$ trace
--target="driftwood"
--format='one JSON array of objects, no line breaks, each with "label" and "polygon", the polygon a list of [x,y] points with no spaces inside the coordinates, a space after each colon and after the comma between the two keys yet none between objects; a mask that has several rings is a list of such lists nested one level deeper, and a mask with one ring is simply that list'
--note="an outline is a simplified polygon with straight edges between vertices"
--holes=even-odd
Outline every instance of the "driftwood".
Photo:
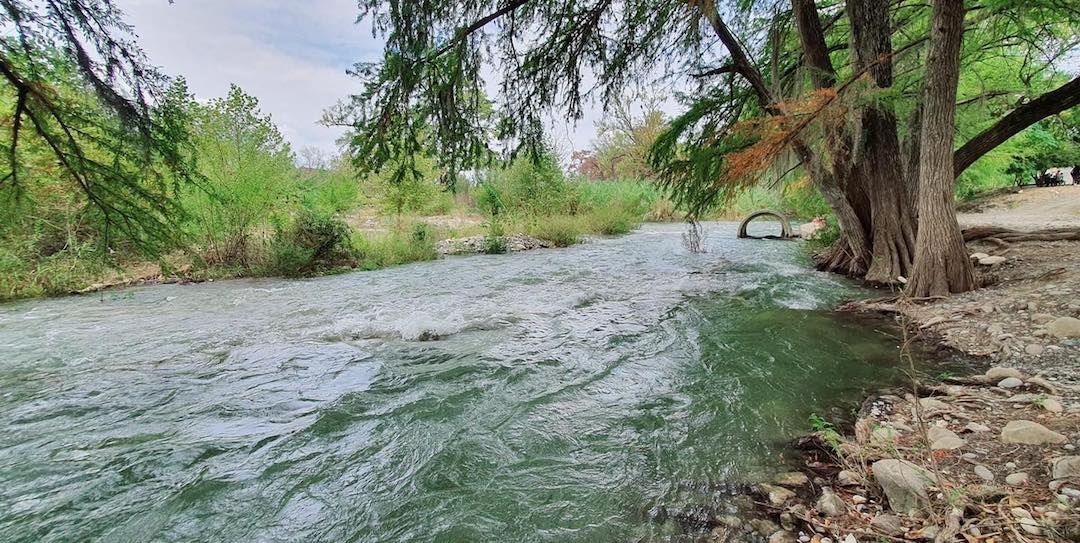
[{"label": "driftwood", "polygon": [[998,227],[975,227],[962,230],[964,242],[983,240],[990,241],[999,247],[1006,247],[1009,243],[1029,241],[1080,241],[1080,228],[1063,228],[1047,229],[1027,232]]}]

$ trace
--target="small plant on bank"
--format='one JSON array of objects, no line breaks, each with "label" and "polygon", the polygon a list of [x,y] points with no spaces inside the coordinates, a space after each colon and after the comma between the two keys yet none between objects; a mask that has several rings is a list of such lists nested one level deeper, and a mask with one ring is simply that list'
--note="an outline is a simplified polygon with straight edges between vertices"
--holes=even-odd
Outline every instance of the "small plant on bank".
[{"label": "small plant on bank", "polygon": [[835,451],[839,451],[843,440],[841,435],[833,424],[816,414],[811,414],[809,418],[809,422],[813,430],[821,435],[823,440]]}]

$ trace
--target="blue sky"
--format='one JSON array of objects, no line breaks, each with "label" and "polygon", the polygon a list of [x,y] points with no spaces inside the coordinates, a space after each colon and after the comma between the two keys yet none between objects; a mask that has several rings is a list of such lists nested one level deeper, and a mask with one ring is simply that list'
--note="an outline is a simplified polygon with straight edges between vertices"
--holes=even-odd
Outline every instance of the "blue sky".
[{"label": "blue sky", "polygon": [[[357,82],[344,73],[355,61],[377,59],[381,51],[381,42],[372,36],[370,25],[356,22],[358,11],[354,0],[177,0],[171,4],[166,0],[117,0],[139,37],[139,42],[154,64],[162,67],[167,74],[185,76],[195,95],[202,100],[224,95],[232,82],[259,99],[264,112],[270,113],[284,135],[298,150],[310,145],[331,152],[342,131],[317,124],[323,110],[340,99],[359,90]],[[553,135],[561,151],[567,155],[571,149],[585,147],[595,135],[594,122],[600,111],[589,111],[577,127],[553,121]]]}]

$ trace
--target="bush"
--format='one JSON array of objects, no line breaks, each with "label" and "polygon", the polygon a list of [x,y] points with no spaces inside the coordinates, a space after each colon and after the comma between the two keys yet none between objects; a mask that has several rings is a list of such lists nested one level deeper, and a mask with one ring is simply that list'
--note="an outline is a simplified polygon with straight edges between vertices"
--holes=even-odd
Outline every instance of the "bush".
[{"label": "bush", "polygon": [[354,257],[350,244],[350,227],[341,220],[330,216],[321,216],[306,210],[292,224],[285,228],[278,228],[272,242],[271,269],[274,274],[290,277],[308,275],[340,266],[348,266],[354,264]]},{"label": "bush", "polygon": [[508,246],[501,223],[493,218],[489,226],[489,232],[485,238],[483,243],[482,252],[486,254],[505,254],[508,250]]},{"label": "bush", "polygon": [[412,262],[432,260],[438,257],[435,247],[435,236],[431,226],[418,222],[408,229],[398,229],[382,235],[366,236],[355,234],[352,241],[359,258],[359,267],[366,270],[372,270]]},{"label": "bush", "polygon": [[620,205],[612,205],[607,207],[599,208],[590,212],[585,219],[588,231],[594,232],[605,235],[619,235],[628,233],[641,224],[641,215],[634,210],[628,210]]},{"label": "bush", "polygon": [[529,235],[552,243],[558,247],[565,247],[580,243],[583,230],[580,219],[574,216],[558,215],[549,217],[529,223],[528,230]]}]

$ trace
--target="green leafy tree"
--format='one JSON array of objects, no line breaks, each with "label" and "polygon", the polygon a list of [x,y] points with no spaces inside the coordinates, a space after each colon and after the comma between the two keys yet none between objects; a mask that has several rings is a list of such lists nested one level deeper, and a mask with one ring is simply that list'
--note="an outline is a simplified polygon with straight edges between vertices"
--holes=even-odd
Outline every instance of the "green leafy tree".
[{"label": "green leafy tree", "polygon": [[177,243],[176,221],[184,214],[175,197],[180,185],[199,181],[192,164],[187,125],[167,92],[168,79],[149,65],[114,2],[79,0],[51,0],[46,2],[0,1],[0,18],[5,30],[0,43],[0,103],[11,111],[0,146],[5,168],[0,173],[0,190],[17,194],[44,177],[56,176],[81,193],[100,221],[105,239],[122,237],[152,252]]},{"label": "green leafy tree", "polygon": [[270,117],[260,111],[257,99],[233,84],[225,98],[211,100],[206,106],[191,102],[196,150],[200,158],[199,168],[206,181],[206,187],[187,191],[183,203],[190,216],[188,228],[196,243],[200,245],[210,263],[233,263],[248,265],[252,242],[257,228],[288,204],[299,199],[293,153]]}]

